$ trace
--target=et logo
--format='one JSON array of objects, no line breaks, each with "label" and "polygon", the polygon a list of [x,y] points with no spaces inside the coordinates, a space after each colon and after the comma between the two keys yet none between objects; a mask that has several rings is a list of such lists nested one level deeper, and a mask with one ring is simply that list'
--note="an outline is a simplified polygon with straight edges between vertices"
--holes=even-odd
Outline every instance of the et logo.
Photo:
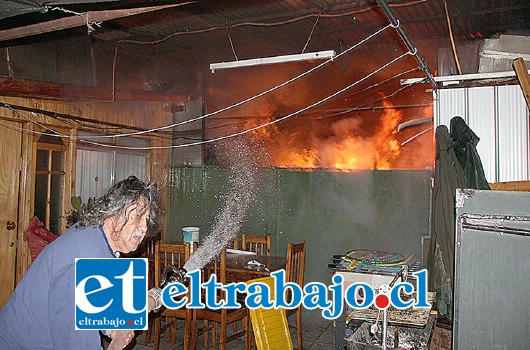
[{"label": "et logo", "polygon": [[76,258],[75,263],[75,329],[80,330],[86,329],[107,330],[119,329],[138,330],[147,329],[147,259],[114,258],[108,259],[86,259]]}]

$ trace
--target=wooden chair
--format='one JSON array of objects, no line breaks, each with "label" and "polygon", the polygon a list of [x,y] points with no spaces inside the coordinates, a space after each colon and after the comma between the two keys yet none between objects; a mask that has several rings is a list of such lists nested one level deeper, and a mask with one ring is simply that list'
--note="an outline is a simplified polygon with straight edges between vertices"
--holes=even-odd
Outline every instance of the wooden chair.
[{"label": "wooden chair", "polygon": [[[294,244],[288,244],[286,267],[286,281],[296,283],[303,288],[304,282],[305,261],[306,253],[306,242],[305,240],[300,243]],[[297,307],[299,308],[286,310],[287,316],[288,317],[296,313],[296,324],[289,324],[289,327],[296,327],[298,340],[298,349],[302,349],[302,321],[301,317],[302,311],[301,306]]]},{"label": "wooden chair", "polygon": [[239,249],[239,234],[235,239],[228,244],[227,248],[229,248],[237,250]]},{"label": "wooden chair", "polygon": [[[185,307],[182,308],[173,310],[169,309],[164,309],[155,321],[154,350],[159,350],[160,334],[166,330],[166,338],[174,344],[176,340],[176,319],[184,319],[184,349],[189,349],[192,316],[193,318],[192,310]],[[183,267],[188,260],[190,255],[190,247],[189,243],[181,244],[166,244],[157,242],[155,246],[155,285],[159,286],[161,281],[163,268],[169,264],[179,267]],[[161,318],[165,316],[165,324],[163,328],[161,325]],[[189,298],[189,292],[185,296]]]},{"label": "wooden chair", "polygon": [[242,236],[242,249],[245,250],[254,252],[260,255],[270,255],[271,241],[271,235],[259,236],[254,236],[243,233]]},{"label": "wooden chair", "polygon": [[[240,243],[240,238],[239,234],[228,244],[227,248],[230,248],[238,251]],[[238,330],[238,325],[235,321],[233,324],[233,332],[237,332]]]},{"label": "wooden chair", "polygon": [[147,240],[145,243],[145,248],[144,252],[142,256],[148,259],[148,289],[149,289],[155,286],[155,281],[154,279],[155,273],[154,269],[155,265],[155,248],[156,244],[160,241],[156,240]]},{"label": "wooden chair", "polygon": [[[143,257],[148,259],[148,290],[155,286],[155,282],[154,278],[155,274],[155,246],[157,242],[159,242],[160,237],[155,237],[152,239],[147,240],[142,244],[144,244],[142,256]],[[145,338],[146,346],[150,342],[151,336],[153,319],[151,317],[148,321],[148,328],[145,332]]]},{"label": "wooden chair", "polygon": [[[194,309],[193,314],[192,337],[191,348],[196,350],[197,344],[197,339],[199,333],[204,334],[205,347],[208,347],[208,332],[212,329],[212,339],[217,342],[217,325],[220,325],[219,340],[219,350],[225,350],[227,343],[244,335],[245,346],[245,350],[249,350],[249,334],[247,330],[248,309],[244,306],[239,309],[229,309],[223,308],[219,310],[203,309]],[[227,284],[226,271],[226,250],[223,250],[218,260],[214,261],[213,265],[209,272],[216,274],[218,283]],[[229,336],[227,333],[228,326],[242,320],[242,331],[233,331]],[[225,293],[221,291],[217,300],[223,300],[226,298]],[[203,320],[205,326],[200,329],[198,325],[199,320]],[[202,278],[206,280],[208,277],[208,272]],[[214,322],[213,326],[209,325],[209,322]]]}]

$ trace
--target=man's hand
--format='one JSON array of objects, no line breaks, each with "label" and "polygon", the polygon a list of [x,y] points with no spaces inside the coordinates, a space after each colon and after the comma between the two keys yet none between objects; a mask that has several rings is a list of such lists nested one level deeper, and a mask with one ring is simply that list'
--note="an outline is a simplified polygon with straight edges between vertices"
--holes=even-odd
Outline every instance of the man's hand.
[{"label": "man's hand", "polygon": [[134,331],[132,330],[112,330],[109,335],[112,340],[107,349],[108,350],[120,350],[127,346],[134,337]]},{"label": "man's hand", "polygon": [[162,305],[161,296],[162,290],[158,288],[154,287],[148,291],[148,312],[151,312],[153,309],[155,312],[159,310]]},{"label": "man's hand", "polygon": [[[120,350],[127,346],[134,337],[134,330],[112,330],[109,335],[112,340],[107,349],[108,350]],[[154,309],[155,311],[159,309],[162,305],[161,300],[161,290],[158,288],[151,288],[148,293],[148,312]]]}]

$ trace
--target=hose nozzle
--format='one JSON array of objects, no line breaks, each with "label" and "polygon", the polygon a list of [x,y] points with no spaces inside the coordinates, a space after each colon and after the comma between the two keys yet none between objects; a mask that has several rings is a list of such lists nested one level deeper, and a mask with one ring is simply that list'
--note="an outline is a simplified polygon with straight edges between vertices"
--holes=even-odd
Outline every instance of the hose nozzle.
[{"label": "hose nozzle", "polygon": [[162,277],[160,285],[160,289],[163,289],[167,284],[179,282],[177,283],[187,284],[189,279],[187,276],[187,270],[183,268],[178,268],[173,265],[166,265],[162,273]]}]

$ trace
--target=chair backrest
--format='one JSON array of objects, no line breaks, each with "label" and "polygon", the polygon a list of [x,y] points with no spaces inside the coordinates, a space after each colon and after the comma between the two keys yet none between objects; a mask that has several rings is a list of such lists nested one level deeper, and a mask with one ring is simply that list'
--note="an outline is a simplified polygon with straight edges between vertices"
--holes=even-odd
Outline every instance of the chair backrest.
[{"label": "chair backrest", "polygon": [[228,246],[226,247],[229,248],[238,250],[239,248],[239,236],[236,236],[233,241],[229,242]]},{"label": "chair backrest", "polygon": [[143,245],[142,250],[142,257],[148,259],[148,288],[151,288],[155,286],[154,275],[155,277],[155,271],[154,267],[155,259],[155,244],[160,241],[158,237],[150,237],[141,244]]},{"label": "chair backrest", "polygon": [[154,260],[155,252],[155,244],[160,241],[154,240],[147,240],[145,243],[145,245],[144,256],[148,258],[148,259],[151,258]]},{"label": "chair backrest", "polygon": [[[227,284],[227,272],[226,265],[227,261],[226,254],[226,249],[223,249],[219,256],[217,257],[202,268],[202,272],[201,277],[202,283],[207,282],[212,275],[216,275],[216,279],[217,283]],[[221,289],[217,289],[217,301],[225,300],[226,296],[226,292]],[[205,290],[201,289],[200,293],[202,298],[205,294]],[[227,309],[223,308],[221,310],[222,313],[226,313]]]},{"label": "chair backrest", "polygon": [[142,248],[141,247],[142,257],[146,257],[149,259],[153,259],[154,262],[155,244],[158,242],[160,242],[162,233],[160,230],[158,233],[154,234],[148,234],[144,240],[141,244]]},{"label": "chair backrest", "polygon": [[306,242],[304,239],[302,242],[295,244],[288,244],[287,254],[286,271],[286,277],[287,281],[296,283],[303,288],[305,267],[306,247]]},{"label": "chair backrest", "polygon": [[227,261],[226,254],[226,249],[223,249],[219,255],[219,257],[213,260],[209,265],[210,274],[208,275],[205,274],[204,278],[207,279],[209,278],[209,275],[214,274],[217,276],[217,282],[220,283],[226,284],[227,280],[226,271],[226,259]]},{"label": "chair backrest", "polygon": [[[285,309],[281,308],[273,309],[275,308],[268,309],[259,308],[255,309],[249,309],[249,313],[251,318],[257,350],[264,350],[289,349],[293,349],[292,341]],[[270,277],[261,278],[250,280],[245,283],[248,285],[258,282],[263,283],[269,286],[271,300],[274,300],[274,278]]]},{"label": "chair backrest", "polygon": [[242,249],[247,251],[251,251],[256,253],[260,255],[270,255],[271,241],[271,235],[257,236],[248,235],[244,233],[242,235]]},{"label": "chair backrest", "polygon": [[190,256],[190,243],[180,244],[171,244],[156,242],[155,247],[155,255],[154,253],[155,261],[155,286],[159,286],[161,279],[161,274],[164,267],[169,264],[173,265],[178,268],[183,267],[188,260]]}]

